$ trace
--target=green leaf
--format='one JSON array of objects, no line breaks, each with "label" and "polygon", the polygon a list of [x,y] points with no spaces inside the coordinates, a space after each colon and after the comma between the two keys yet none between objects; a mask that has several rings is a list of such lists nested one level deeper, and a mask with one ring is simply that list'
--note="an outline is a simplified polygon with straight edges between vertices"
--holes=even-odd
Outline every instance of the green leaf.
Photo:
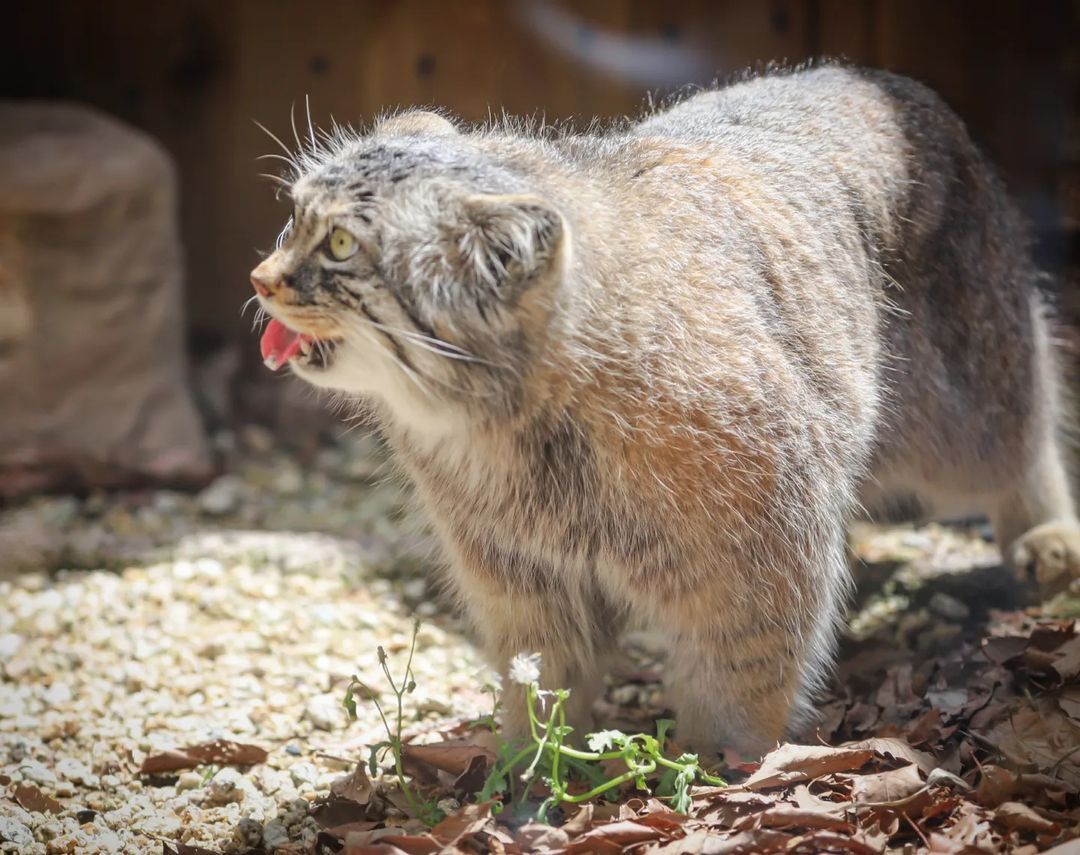
[{"label": "green leaf", "polygon": [[676,777],[679,773],[679,771],[670,767],[666,767],[657,785],[656,794],[662,797],[669,797],[673,795],[675,791],[675,781]]},{"label": "green leaf", "polygon": [[379,774],[378,761],[378,754],[385,749],[393,747],[390,741],[382,741],[369,747],[369,755],[368,766],[371,777],[375,777]]},{"label": "green leaf", "polygon": [[655,723],[656,727],[656,738],[662,746],[667,737],[667,733],[673,728],[675,724],[674,720],[665,718],[661,719],[657,719]]},{"label": "green leaf", "polygon": [[690,787],[696,775],[696,767],[685,767],[675,778],[673,789],[672,808],[678,812],[688,814],[692,804],[689,792]]}]

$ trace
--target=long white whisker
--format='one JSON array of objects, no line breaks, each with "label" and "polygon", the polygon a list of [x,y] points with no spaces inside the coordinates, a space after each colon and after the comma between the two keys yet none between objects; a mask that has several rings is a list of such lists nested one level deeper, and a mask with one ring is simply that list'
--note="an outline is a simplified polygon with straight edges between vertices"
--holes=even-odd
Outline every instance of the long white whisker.
[{"label": "long white whisker", "polygon": [[258,127],[265,133],[284,151],[287,156],[287,162],[295,169],[299,170],[299,165],[295,158],[294,154],[279,138],[258,120],[253,119],[254,124]]},{"label": "long white whisker", "polygon": [[280,249],[290,233],[293,226],[293,218],[290,216],[282,230],[279,233],[275,241],[275,249]]},{"label": "long white whisker", "polygon": [[295,101],[290,104],[290,122],[294,139],[296,143],[298,151],[303,154],[305,150],[304,146],[298,134],[295,119]]},{"label": "long white whisker", "polygon": [[305,92],[305,106],[306,110],[309,135],[311,142],[313,154],[316,150],[317,146],[317,141],[311,116],[309,96]]},{"label": "long white whisker", "polygon": [[240,316],[243,317],[247,310],[249,306],[253,303],[257,303],[259,298],[258,295],[254,295],[251,297],[242,304],[240,311]]},{"label": "long white whisker", "polygon": [[266,173],[257,173],[256,176],[268,179],[284,187],[291,187],[292,183],[278,175]]},{"label": "long white whisker", "polygon": [[438,355],[457,360],[484,364],[494,367],[501,367],[471,354],[457,346],[416,332],[412,332],[395,328],[364,318],[364,321],[392,335],[399,335],[408,339],[422,348]]},{"label": "long white whisker", "polygon": [[291,158],[275,153],[269,153],[260,155],[255,158],[256,160],[269,159],[275,159],[286,163],[292,166],[295,166],[295,161]]},{"label": "long white whisker", "polygon": [[404,364],[389,347],[370,334],[365,329],[361,328],[357,331],[364,336],[371,344],[378,348],[392,360],[397,366],[417,387],[423,394],[429,398],[433,397],[432,393],[423,383],[417,373]]}]

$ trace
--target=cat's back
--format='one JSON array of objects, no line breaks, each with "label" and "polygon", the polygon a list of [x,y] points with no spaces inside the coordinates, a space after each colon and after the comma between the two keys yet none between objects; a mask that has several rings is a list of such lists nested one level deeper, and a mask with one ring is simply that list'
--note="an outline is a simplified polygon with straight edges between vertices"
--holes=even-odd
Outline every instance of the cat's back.
[{"label": "cat's back", "polygon": [[690,141],[718,141],[747,149],[798,144],[811,153],[850,149],[869,137],[882,137],[896,141],[903,137],[902,113],[914,105],[935,113],[949,110],[929,89],[910,79],[880,71],[831,65],[810,69],[772,73],[754,77],[716,89],[699,92],[638,122],[631,131],[634,136],[659,136]]}]

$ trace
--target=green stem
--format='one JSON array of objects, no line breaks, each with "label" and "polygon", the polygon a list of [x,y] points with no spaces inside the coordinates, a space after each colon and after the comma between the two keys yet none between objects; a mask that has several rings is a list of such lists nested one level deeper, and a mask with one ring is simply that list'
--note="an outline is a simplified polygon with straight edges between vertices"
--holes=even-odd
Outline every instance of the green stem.
[{"label": "green stem", "polygon": [[655,761],[660,765],[678,771],[684,771],[692,766],[695,770],[695,774],[705,783],[715,786],[726,786],[727,782],[724,779],[707,774],[698,764],[681,764],[675,761],[668,760],[662,756],[656,756]]},{"label": "green stem", "polygon": [[643,774],[649,774],[655,770],[656,766],[655,762],[651,762],[643,766],[632,767],[626,772],[585,793],[575,796],[562,794],[561,800],[572,804],[583,802],[596,797],[611,789],[630,781]]}]

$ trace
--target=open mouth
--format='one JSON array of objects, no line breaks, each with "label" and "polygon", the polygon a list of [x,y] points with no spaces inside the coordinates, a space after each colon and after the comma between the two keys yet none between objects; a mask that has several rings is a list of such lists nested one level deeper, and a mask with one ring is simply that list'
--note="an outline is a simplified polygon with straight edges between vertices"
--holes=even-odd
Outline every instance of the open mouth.
[{"label": "open mouth", "polygon": [[265,365],[275,372],[289,362],[295,362],[305,367],[325,369],[331,362],[336,342],[331,339],[321,339],[305,333],[301,333],[291,329],[276,319],[271,319],[263,333],[260,342],[260,351]]}]

